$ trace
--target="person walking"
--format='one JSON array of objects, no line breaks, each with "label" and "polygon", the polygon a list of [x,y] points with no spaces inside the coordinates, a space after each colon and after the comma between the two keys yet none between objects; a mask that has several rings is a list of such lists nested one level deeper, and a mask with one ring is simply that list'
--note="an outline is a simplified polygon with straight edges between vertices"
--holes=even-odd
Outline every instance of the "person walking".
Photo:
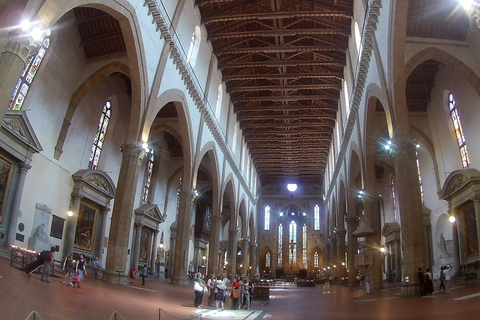
[{"label": "person walking", "polygon": [[142,271],[142,284],[140,285],[145,285],[145,279],[147,275],[148,269],[146,264],[144,264]]},{"label": "person walking", "polygon": [[72,278],[72,274],[74,271],[73,256],[70,252],[64,260],[63,265],[63,269],[66,273],[64,277],[64,279],[62,283],[66,285],[68,279],[68,283],[72,286],[73,286],[73,284],[71,280]]},{"label": "person walking", "polygon": [[371,278],[369,274],[368,274],[365,280],[365,284],[366,292],[367,294],[371,294],[371,285],[370,287]]},{"label": "person walking", "polygon": [[83,254],[81,254],[76,264],[76,271],[79,277],[77,279],[77,286],[80,290],[81,286],[81,281],[83,280],[84,276],[84,275],[88,275],[86,269],[86,262]]},{"label": "person walking", "polygon": [[225,297],[224,296],[226,289],[225,283],[222,276],[218,275],[215,282],[215,301],[216,301],[215,305],[215,309],[222,308],[220,309],[224,310]]},{"label": "person walking", "polygon": [[55,252],[57,248],[53,247],[52,246],[49,252],[42,255],[41,256],[43,264],[43,272],[41,277],[41,281],[43,281],[49,283],[49,279],[50,271],[52,264],[54,260],[54,256],[53,252]]},{"label": "person walking", "polygon": [[197,308],[203,308],[202,304],[203,296],[205,291],[206,285],[202,278],[202,273],[198,272],[194,281],[194,291],[195,295],[194,306]]},{"label": "person walking", "polygon": [[445,281],[444,279],[445,285],[445,292],[449,293],[449,286],[451,278],[451,271],[452,273],[451,267],[450,265],[446,265],[444,269],[444,273]]},{"label": "person walking", "polygon": [[421,267],[419,268],[418,269],[417,278],[418,278],[420,294],[421,296],[425,295],[425,279],[423,271]]},{"label": "person walking", "polygon": [[244,291],[243,292],[243,303],[242,307],[247,310],[249,310],[251,305],[251,299],[253,296],[253,290],[254,286],[252,282],[251,281],[249,276],[247,276],[243,284]]},{"label": "person walking", "polygon": [[98,257],[95,257],[92,263],[92,280],[97,280],[98,276],[98,273],[101,267],[101,263],[98,259]]},{"label": "person walking", "polygon": [[444,269],[446,269],[442,266],[440,269],[439,282],[440,280],[439,289],[440,291],[444,291],[445,290],[444,275]]}]

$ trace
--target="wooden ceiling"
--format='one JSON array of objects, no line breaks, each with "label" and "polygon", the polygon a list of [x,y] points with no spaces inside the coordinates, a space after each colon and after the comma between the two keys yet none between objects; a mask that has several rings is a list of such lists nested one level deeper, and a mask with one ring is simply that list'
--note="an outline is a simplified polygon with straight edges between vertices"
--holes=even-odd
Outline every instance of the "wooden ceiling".
[{"label": "wooden ceiling", "polygon": [[[202,24],[206,27],[208,39],[211,43],[238,121],[262,185],[290,182],[307,182],[322,183],[337,114],[353,14],[353,0],[196,0],[195,4],[200,11]],[[414,38],[428,38],[465,41],[468,29],[468,17],[458,10],[458,0],[409,0],[407,36]],[[97,58],[108,55],[125,53],[125,45],[118,21],[104,12],[89,8],[76,8],[75,13],[82,46],[88,59]],[[419,66],[408,78],[407,89],[407,105],[411,112],[425,112],[430,100],[430,91],[434,85],[435,73],[439,65],[438,61],[430,60]]]},{"label": "wooden ceiling", "polygon": [[262,184],[293,182],[322,182],[337,112],[353,15],[353,0],[322,1],[274,0],[195,0],[200,12],[215,54],[241,129]]}]

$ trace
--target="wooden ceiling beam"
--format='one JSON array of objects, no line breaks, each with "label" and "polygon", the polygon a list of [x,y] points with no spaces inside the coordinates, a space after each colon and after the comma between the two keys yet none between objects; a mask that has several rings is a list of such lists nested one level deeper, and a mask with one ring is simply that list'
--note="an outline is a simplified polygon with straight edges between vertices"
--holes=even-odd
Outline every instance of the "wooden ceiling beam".
[{"label": "wooden ceiling beam", "polygon": [[328,104],[324,102],[323,104],[317,104],[313,105],[311,104],[301,105],[297,104],[293,105],[288,104],[286,105],[273,105],[247,106],[235,105],[235,112],[243,117],[243,114],[249,114],[253,112],[262,112],[266,111],[283,112],[289,112],[314,111],[319,111],[333,115],[336,115],[337,111],[337,104],[333,103]]},{"label": "wooden ceiling beam", "polygon": [[[343,11],[320,11],[316,12],[308,11],[295,11],[293,12],[279,12],[269,13],[247,14],[225,15],[216,15],[209,17],[203,17],[202,22],[206,25],[214,23],[221,23],[229,21],[244,21],[267,20],[285,19],[304,18],[327,18],[333,17],[338,18],[353,19],[353,16],[351,12]],[[201,6],[202,4],[198,4],[200,2],[205,2],[203,1],[196,1],[197,5]]]},{"label": "wooden ceiling beam", "polygon": [[261,53],[266,54],[271,53],[275,54],[280,53],[286,53],[309,52],[339,52],[344,53],[348,50],[346,48],[338,46],[339,47],[329,46],[270,46],[266,47],[243,48],[225,49],[218,49],[215,54],[220,57],[225,55],[240,54],[256,54]]},{"label": "wooden ceiling beam", "polygon": [[270,37],[293,37],[303,35],[339,35],[347,37],[351,36],[350,35],[350,28],[337,29],[321,28],[323,29],[315,28],[311,29],[287,29],[265,30],[260,30],[240,32],[233,32],[217,33],[209,38],[211,41],[227,39],[238,38],[247,38]]},{"label": "wooden ceiling beam", "polygon": [[340,91],[342,87],[340,83],[338,84],[319,84],[297,85],[286,85],[280,86],[282,85],[258,86],[233,86],[229,91],[230,93],[235,92],[239,92],[243,91],[247,92],[256,91],[286,91],[309,90],[326,90],[331,89]]},{"label": "wooden ceiling beam", "polygon": [[322,121],[327,120],[336,121],[335,117],[323,114],[315,115],[277,115],[271,114],[267,115],[249,114],[238,117],[238,121],[243,121],[266,120],[287,120],[291,121],[298,120],[320,120]]},{"label": "wooden ceiling beam", "polygon": [[343,73],[338,72],[336,73],[330,73],[324,72],[326,73],[288,73],[280,74],[282,73],[274,74],[241,74],[223,75],[222,78],[224,82],[234,81],[257,80],[271,80],[294,79],[330,79],[343,80]]},{"label": "wooden ceiling beam", "polygon": [[314,66],[339,67],[338,71],[342,71],[345,65],[346,61],[344,60],[325,60],[321,61],[309,60],[273,60],[269,61],[253,62],[248,61],[242,62],[227,62],[219,63],[219,69],[238,68],[245,68],[266,67],[270,67],[274,68],[281,67],[296,67],[305,66],[309,67],[311,66],[316,67]]},{"label": "wooden ceiling beam", "polygon": [[271,96],[260,96],[248,97],[238,98],[232,97],[232,101],[235,103],[242,102],[249,102],[272,101],[304,101],[309,100],[307,101],[314,100],[332,100],[336,101],[340,98],[339,95],[325,94],[327,95],[299,95],[291,96],[287,95]]}]

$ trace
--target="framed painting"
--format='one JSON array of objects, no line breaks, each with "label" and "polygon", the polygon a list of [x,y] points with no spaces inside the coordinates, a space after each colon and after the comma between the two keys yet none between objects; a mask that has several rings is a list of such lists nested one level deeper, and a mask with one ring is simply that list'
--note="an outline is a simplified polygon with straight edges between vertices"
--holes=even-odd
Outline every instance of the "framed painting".
[{"label": "framed painting", "polygon": [[0,155],[0,223],[2,223],[3,218],[7,201],[8,193],[10,185],[13,169],[13,162],[12,162]]},{"label": "framed painting", "polygon": [[149,248],[150,241],[152,233],[150,229],[143,227],[141,233],[141,238],[139,256],[139,262],[146,263],[148,262]]},{"label": "framed painting", "polygon": [[52,218],[52,223],[51,227],[50,236],[60,239],[62,239],[63,232],[65,219],[61,218],[57,216],[53,215]]},{"label": "framed painting", "polygon": [[78,213],[76,230],[75,237],[75,248],[88,251],[92,251],[93,241],[93,233],[95,229],[95,225],[98,209],[92,205],[82,202],[80,205]]}]

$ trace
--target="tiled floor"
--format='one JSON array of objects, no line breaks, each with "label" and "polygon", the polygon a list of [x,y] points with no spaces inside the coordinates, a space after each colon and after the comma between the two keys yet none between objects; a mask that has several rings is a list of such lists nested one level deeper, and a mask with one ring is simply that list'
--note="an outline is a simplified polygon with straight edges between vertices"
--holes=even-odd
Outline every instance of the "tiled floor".
[{"label": "tiled floor", "polygon": [[[8,259],[0,256],[0,319],[41,319],[45,320],[76,319],[102,320],[115,319],[136,320],[167,319],[226,319],[230,320],[245,319],[253,320],[268,319],[431,319],[480,319],[480,284],[456,280],[452,285],[449,293],[438,293],[431,297],[403,297],[398,287],[391,287],[368,295],[358,288],[353,289],[338,285],[332,286],[318,285],[314,287],[288,287],[270,290],[270,303],[254,302],[251,310],[231,310],[199,309],[193,307],[193,291],[191,287],[177,286],[155,279],[148,279],[145,286],[140,285],[140,279],[133,286],[120,286],[99,281],[83,280],[82,289],[77,289],[62,284],[62,278],[52,277],[50,283],[41,282],[39,273],[29,277],[16,268],[11,266]],[[34,311],[38,312],[36,317],[29,315]],[[207,303],[206,296],[203,303]]]}]

